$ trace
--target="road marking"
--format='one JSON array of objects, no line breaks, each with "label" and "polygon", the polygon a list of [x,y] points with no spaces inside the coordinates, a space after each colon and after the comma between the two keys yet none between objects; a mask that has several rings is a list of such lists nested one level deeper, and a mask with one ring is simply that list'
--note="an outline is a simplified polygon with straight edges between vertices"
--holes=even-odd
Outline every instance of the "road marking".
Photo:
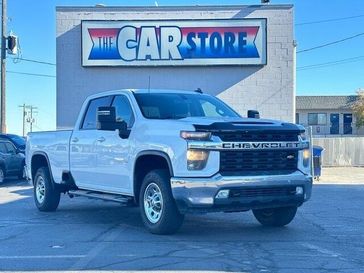
[{"label": "road marking", "polygon": [[312,250],[316,250],[318,252],[322,254],[329,255],[333,257],[337,257],[341,256],[340,254],[324,248],[311,244],[307,243],[302,243],[301,245],[304,247],[308,248]]},{"label": "road marking", "polygon": [[26,256],[0,256],[0,259],[54,259],[61,258],[59,259],[68,258],[83,258],[87,256],[85,255],[30,255]]}]

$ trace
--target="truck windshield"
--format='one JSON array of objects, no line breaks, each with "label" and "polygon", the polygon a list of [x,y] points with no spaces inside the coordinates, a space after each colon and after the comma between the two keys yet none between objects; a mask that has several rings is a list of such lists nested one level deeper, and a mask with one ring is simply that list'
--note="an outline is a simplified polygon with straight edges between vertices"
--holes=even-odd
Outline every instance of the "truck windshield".
[{"label": "truck windshield", "polygon": [[213,96],[202,94],[168,93],[141,93],[135,95],[138,104],[145,118],[152,119],[180,119],[188,117],[240,117],[237,113],[221,101]]}]

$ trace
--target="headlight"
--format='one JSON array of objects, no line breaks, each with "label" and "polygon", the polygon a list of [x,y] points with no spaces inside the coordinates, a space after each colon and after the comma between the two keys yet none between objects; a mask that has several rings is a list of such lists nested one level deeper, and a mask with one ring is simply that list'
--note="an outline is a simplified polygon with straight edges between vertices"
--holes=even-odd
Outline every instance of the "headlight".
[{"label": "headlight", "polygon": [[205,132],[187,131],[181,131],[180,134],[181,138],[188,140],[210,140],[211,136],[211,133],[209,132]]},{"label": "headlight", "polygon": [[302,154],[303,156],[303,165],[305,168],[309,167],[310,162],[311,158],[311,153],[309,149],[305,149]]},{"label": "headlight", "polygon": [[188,149],[187,152],[187,166],[188,170],[199,170],[203,169],[206,165],[209,153],[208,151],[195,149]]}]

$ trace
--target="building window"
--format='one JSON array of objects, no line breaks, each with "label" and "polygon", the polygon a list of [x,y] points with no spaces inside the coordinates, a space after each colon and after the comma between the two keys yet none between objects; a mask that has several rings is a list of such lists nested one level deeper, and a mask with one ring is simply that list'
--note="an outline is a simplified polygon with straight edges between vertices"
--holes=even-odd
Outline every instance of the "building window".
[{"label": "building window", "polygon": [[327,123],[327,114],[325,113],[309,113],[308,116],[308,125],[326,125]]}]

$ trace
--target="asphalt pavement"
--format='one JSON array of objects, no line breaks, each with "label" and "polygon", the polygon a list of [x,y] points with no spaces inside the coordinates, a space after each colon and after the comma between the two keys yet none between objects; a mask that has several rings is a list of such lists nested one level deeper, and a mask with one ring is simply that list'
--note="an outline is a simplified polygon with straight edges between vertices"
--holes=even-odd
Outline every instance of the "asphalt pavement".
[{"label": "asphalt pavement", "polygon": [[[32,189],[27,182],[10,179],[0,187],[0,271],[77,271],[81,270],[100,271],[191,271],[278,272],[351,272],[355,273],[364,272],[364,180],[348,183],[325,180],[314,185],[312,199],[300,208],[295,219],[289,226],[282,228],[268,228],[260,226],[250,212],[240,213],[218,213],[202,215],[188,215],[180,232],[174,235],[166,236],[152,235],[145,230],[142,224],[138,208],[126,208],[113,203],[79,197],[71,199],[67,196],[62,196],[61,203],[57,211],[50,213],[39,212],[35,207],[32,194]],[[364,169],[355,169],[361,173]]]}]

